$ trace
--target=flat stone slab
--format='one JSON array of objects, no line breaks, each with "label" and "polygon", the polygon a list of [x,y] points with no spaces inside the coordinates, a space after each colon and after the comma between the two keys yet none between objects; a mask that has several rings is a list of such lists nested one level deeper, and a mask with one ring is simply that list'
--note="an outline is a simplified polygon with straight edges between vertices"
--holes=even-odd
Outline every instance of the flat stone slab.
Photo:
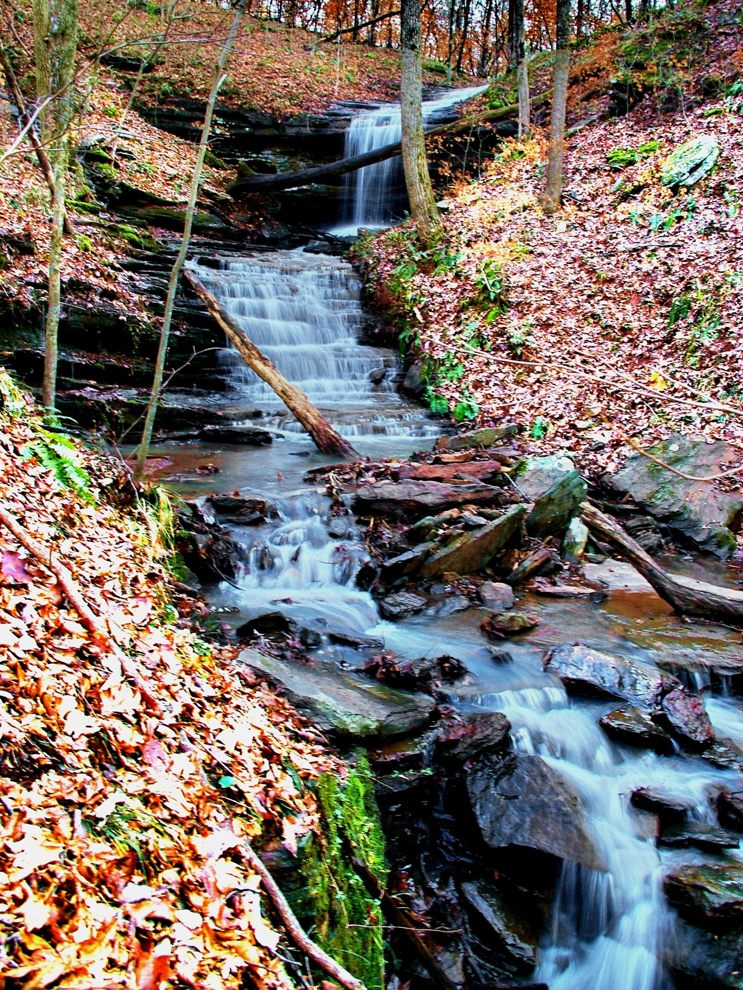
[{"label": "flat stone slab", "polygon": [[463,535],[453,544],[442,549],[426,560],[421,571],[422,576],[429,578],[446,573],[469,574],[486,567],[494,555],[504,548],[513,535],[517,532],[526,513],[526,506],[516,504],[497,519],[474,531]]},{"label": "flat stone slab", "polygon": [[408,512],[429,512],[469,504],[495,504],[503,498],[502,490],[490,485],[465,484],[453,485],[432,481],[419,481],[412,480],[399,482],[384,482],[359,488],[354,496],[354,510],[358,515],[367,516],[393,512],[398,509]]},{"label": "flat stone slab", "polygon": [[608,559],[601,563],[584,563],[584,575],[587,581],[598,584],[608,591],[621,591],[635,593],[649,593],[657,596],[657,593],[651,584],[629,563],[612,559]]},{"label": "flat stone slab", "polygon": [[413,733],[428,724],[434,712],[435,702],[429,697],[385,686],[362,675],[340,669],[330,662],[317,661],[312,665],[268,656],[250,648],[241,652],[238,660],[259,672],[284,689],[289,700],[322,730],[356,738],[370,738],[387,737]]},{"label": "flat stone slab", "polygon": [[702,922],[743,920],[743,866],[710,864],[701,866],[690,865],[673,872],[665,877],[664,888],[669,903],[678,910],[681,915],[689,920]]}]

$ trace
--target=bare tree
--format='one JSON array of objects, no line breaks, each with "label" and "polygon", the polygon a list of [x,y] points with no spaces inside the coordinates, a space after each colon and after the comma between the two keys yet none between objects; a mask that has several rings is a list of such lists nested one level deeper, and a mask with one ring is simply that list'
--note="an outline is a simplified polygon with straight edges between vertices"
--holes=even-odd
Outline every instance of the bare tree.
[{"label": "bare tree", "polygon": [[441,226],[428,170],[422,112],[422,79],[420,41],[420,0],[403,0],[401,7],[401,39],[402,61],[401,96],[402,153],[406,186],[412,215],[421,244],[427,248],[440,236]]},{"label": "bare tree", "polygon": [[511,70],[516,69],[518,82],[519,120],[519,133],[520,137],[528,131],[530,124],[528,69],[524,33],[524,0],[509,0],[508,11],[508,65]]},{"label": "bare tree", "polygon": [[213,115],[219,90],[225,78],[225,68],[243,12],[245,0],[241,1],[236,10],[230,30],[215,68],[210,92],[206,107],[201,138],[192,177],[188,203],[184,220],[184,230],[180,248],[171,271],[152,388],[134,472],[134,483],[139,485],[143,477],[163,381],[165,364],[179,277],[187,256],[205,157],[207,151]]},{"label": "bare tree", "polygon": [[37,98],[45,107],[39,115],[42,143],[48,150],[53,190],[52,201],[52,219],[49,250],[47,309],[45,324],[45,350],[42,401],[45,408],[51,412],[55,408],[58,355],[58,334],[61,306],[61,263],[66,212],[65,203],[65,184],[69,152],[68,128],[74,112],[74,83],[77,46],[78,0],[33,0],[34,48]]},{"label": "bare tree", "polygon": [[557,0],[556,48],[554,68],[553,97],[546,189],[542,204],[545,213],[553,214],[560,209],[562,191],[566,112],[569,64],[570,10],[570,0]]}]

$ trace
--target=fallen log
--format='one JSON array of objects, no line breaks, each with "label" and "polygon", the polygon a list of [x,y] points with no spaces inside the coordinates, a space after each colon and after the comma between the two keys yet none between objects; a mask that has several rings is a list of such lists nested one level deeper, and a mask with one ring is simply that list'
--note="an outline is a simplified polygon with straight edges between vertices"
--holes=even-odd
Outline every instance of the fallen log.
[{"label": "fallen log", "polygon": [[[401,142],[398,141],[370,151],[338,161],[293,172],[274,174],[259,174],[237,181],[227,188],[227,192],[234,197],[237,193],[270,192],[299,187],[326,180],[379,162],[401,154]],[[456,135],[483,124],[506,118],[518,112],[518,104],[491,110],[427,130],[425,137]],[[532,102],[532,106],[537,106],[549,99],[546,93],[535,98]]]},{"label": "fallen log", "polygon": [[321,452],[343,457],[358,455],[351,445],[334,430],[325,418],[309,401],[302,391],[286,379],[269,359],[253,344],[239,325],[221,306],[213,294],[209,292],[192,271],[184,269],[185,276],[250,368],[270,386],[307,431]]},{"label": "fallen log", "polygon": [[729,589],[706,582],[670,573],[658,564],[636,541],[631,538],[617,522],[585,502],[581,507],[583,521],[589,529],[619,551],[654,588],[660,596],[679,613],[732,622],[737,625],[743,625],[743,592]]}]

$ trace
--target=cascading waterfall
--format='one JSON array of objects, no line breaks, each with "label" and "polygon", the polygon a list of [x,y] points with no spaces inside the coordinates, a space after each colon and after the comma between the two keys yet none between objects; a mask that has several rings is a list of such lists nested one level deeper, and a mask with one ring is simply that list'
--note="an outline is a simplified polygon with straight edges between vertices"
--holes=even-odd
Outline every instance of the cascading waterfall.
[{"label": "cascading waterfall", "polygon": [[[220,270],[199,265],[199,277],[250,338],[290,382],[298,386],[343,435],[432,435],[438,431],[422,411],[400,397],[395,386],[399,360],[391,350],[360,345],[357,338],[364,319],[360,280],[347,261],[326,255],[309,254],[301,249],[261,253],[241,260],[224,259]],[[265,416],[266,425],[301,433],[301,429],[269,386],[260,380],[234,351],[228,357],[232,379],[244,398]]]},{"label": "cascading waterfall", "polygon": [[[344,184],[344,207],[340,225],[335,232],[355,234],[359,227],[385,227],[400,219],[406,206],[401,159],[397,156],[348,174]],[[354,118],[346,134],[344,157],[350,157],[383,147],[401,140],[401,112],[398,104],[381,106]],[[423,103],[424,122],[430,122],[440,113],[482,92],[485,87],[475,87],[450,92],[441,97]]]}]

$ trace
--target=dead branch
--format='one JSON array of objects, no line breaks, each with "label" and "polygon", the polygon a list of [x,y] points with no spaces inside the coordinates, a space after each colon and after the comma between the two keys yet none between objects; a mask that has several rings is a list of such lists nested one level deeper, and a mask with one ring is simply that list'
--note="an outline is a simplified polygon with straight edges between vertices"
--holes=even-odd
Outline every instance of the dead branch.
[{"label": "dead branch", "polygon": [[644,457],[651,461],[662,468],[685,480],[704,483],[711,482],[738,474],[743,473],[743,464],[737,467],[729,470],[704,477],[699,477],[687,474],[677,469],[643,449],[634,441],[630,439],[627,444],[634,449]]},{"label": "dead branch", "polygon": [[618,523],[587,502],[581,505],[582,519],[589,529],[620,551],[627,560],[655,589],[659,595],[681,614],[694,615],[715,620],[732,622],[736,625],[743,625],[743,592],[714,585],[710,583],[672,574],[659,565],[637,542],[630,537]]},{"label": "dead branch", "polygon": [[360,24],[344,28],[337,31],[320,39],[320,43],[326,43],[334,41],[344,34],[351,33],[374,25],[392,17],[401,15],[399,8],[378,16]]},{"label": "dead branch", "polygon": [[332,958],[321,948],[307,936],[293,912],[286,899],[267,868],[249,844],[245,841],[240,848],[252,869],[260,876],[265,890],[278,913],[288,933],[296,945],[327,974],[346,990],[366,990],[366,986]]},{"label": "dead branch", "polygon": [[102,620],[94,614],[68,568],[62,562],[53,559],[51,551],[33,537],[5,507],[0,504],[0,520],[20,543],[37,561],[54,574],[69,601],[78,613],[82,624],[91,632],[93,636],[121,665],[122,670],[138,689],[143,698],[155,713],[160,714],[161,710],[158,702],[145,682],[134,661],[124,653],[111,638]]}]

